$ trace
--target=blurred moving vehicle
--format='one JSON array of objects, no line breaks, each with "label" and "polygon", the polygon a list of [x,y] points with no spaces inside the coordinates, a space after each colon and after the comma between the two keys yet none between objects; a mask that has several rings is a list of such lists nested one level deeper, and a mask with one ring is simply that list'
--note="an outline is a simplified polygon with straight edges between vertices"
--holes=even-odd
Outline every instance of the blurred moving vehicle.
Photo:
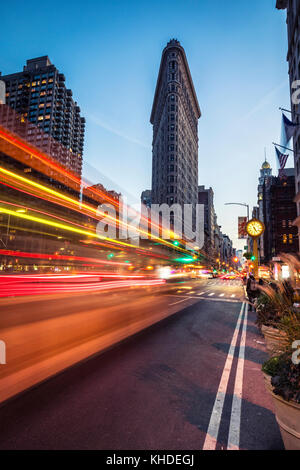
[{"label": "blurred moving vehicle", "polygon": [[213,279],[214,276],[212,271],[210,270],[200,270],[198,276],[201,279]]},{"label": "blurred moving vehicle", "polygon": [[220,278],[222,280],[233,280],[240,279],[240,276],[238,274],[230,273],[226,273],[228,274],[221,275]]}]

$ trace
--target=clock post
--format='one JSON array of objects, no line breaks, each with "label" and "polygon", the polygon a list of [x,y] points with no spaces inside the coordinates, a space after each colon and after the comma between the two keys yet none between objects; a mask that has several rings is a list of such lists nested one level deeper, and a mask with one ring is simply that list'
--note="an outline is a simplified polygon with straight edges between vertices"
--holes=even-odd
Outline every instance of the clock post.
[{"label": "clock post", "polygon": [[254,277],[257,278],[258,278],[258,273],[259,269],[258,268],[259,264],[258,251],[258,238],[256,237],[254,238],[253,239],[253,254],[255,258],[254,263]]},{"label": "clock post", "polygon": [[248,235],[252,238],[253,242],[254,268],[254,274],[255,278],[258,278],[258,268],[259,264],[258,255],[258,240],[263,234],[265,230],[265,228],[264,223],[257,219],[251,219],[247,224],[247,228],[246,228]]}]

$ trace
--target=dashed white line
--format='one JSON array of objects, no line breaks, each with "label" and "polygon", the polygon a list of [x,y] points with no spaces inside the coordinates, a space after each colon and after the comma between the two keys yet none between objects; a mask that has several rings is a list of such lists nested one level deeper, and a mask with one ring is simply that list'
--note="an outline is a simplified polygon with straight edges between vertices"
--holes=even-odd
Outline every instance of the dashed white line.
[{"label": "dashed white line", "polygon": [[184,299],[168,305],[172,306],[183,302],[184,302],[191,299],[187,298],[186,298]]},{"label": "dashed white line", "polygon": [[209,294],[210,297],[216,294],[214,292]]},{"label": "dashed white line", "polygon": [[220,297],[224,297],[226,295],[224,294],[220,294]]},{"label": "dashed white line", "polygon": [[206,438],[203,446],[203,450],[215,450],[216,448],[219,431],[222,415],[229,379],[232,367],[235,350],[242,320],[245,303],[243,303],[241,309],[236,325],[229,350],[216,397],[210,420],[209,426],[207,432]]},{"label": "dashed white line", "polygon": [[233,397],[229,432],[227,450],[239,450],[240,442],[241,411],[242,407],[243,378],[244,372],[245,353],[246,341],[247,327],[248,305],[246,305],[245,309],[245,313],[242,331],[242,335],[240,345],[238,362],[235,383]]}]

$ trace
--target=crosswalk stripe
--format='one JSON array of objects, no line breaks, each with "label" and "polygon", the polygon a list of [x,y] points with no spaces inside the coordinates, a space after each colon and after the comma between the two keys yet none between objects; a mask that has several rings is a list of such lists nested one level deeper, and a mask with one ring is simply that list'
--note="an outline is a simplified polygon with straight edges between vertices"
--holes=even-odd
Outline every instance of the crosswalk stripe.
[{"label": "crosswalk stripe", "polygon": [[211,296],[215,295],[215,293],[210,293],[209,296]]},{"label": "crosswalk stripe", "polygon": [[220,297],[224,297],[225,294],[220,294]]}]

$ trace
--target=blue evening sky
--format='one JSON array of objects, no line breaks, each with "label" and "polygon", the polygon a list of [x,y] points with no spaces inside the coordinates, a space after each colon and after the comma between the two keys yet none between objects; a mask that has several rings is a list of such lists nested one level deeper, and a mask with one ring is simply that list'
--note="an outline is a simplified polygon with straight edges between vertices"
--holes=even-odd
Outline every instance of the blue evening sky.
[{"label": "blue evening sky", "polygon": [[151,187],[151,148],[152,130],[149,120],[162,50],[170,38],[178,38],[185,49],[202,113],[199,123],[199,184],[213,187],[215,194],[215,205],[222,231],[230,235],[236,247],[244,246],[244,242],[237,242],[237,216],[246,214],[243,208],[225,207],[224,202],[246,202],[253,206],[257,200],[257,181],[266,146],[268,158],[274,169],[276,163],[272,142],[280,139],[281,118],[278,106],[289,107],[288,72],[286,60],[287,47],[285,13],[275,10],[275,0],[133,0],[110,0],[60,1],[28,3],[22,0],[11,2],[5,2],[1,7],[1,33],[0,70],[5,74],[20,71],[28,58],[47,55],[66,77],[66,81],[87,120],[84,159],[99,172],[89,171],[95,182],[111,180],[110,186],[121,187],[138,199],[142,190]]}]

